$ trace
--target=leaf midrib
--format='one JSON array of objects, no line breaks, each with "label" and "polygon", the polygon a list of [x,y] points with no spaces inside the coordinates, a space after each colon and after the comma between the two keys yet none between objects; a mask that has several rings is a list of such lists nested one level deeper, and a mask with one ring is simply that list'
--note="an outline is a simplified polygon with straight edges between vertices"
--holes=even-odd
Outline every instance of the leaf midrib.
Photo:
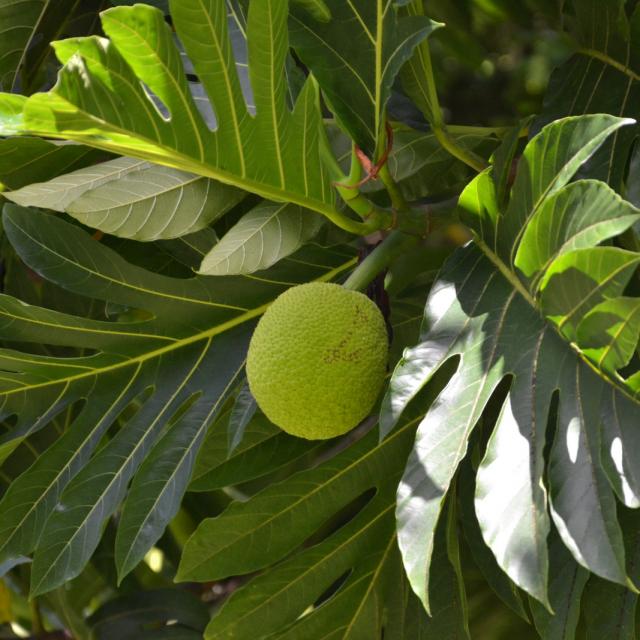
[{"label": "leaf midrib", "polygon": [[[322,490],[328,484],[334,483],[338,479],[354,469],[356,467],[364,463],[373,455],[379,452],[381,448],[386,446],[408,430],[418,422],[423,419],[423,416],[418,416],[397,429],[384,440],[345,467],[341,469],[328,480],[301,496],[296,500],[288,505],[286,508],[275,513],[260,523],[259,528],[266,526],[275,519],[282,516],[282,514],[290,511],[294,508]],[[219,548],[213,553],[202,559],[196,564],[190,567],[187,575],[191,575],[196,569],[200,569],[203,565],[232,545],[237,545],[239,541],[254,533],[254,529],[250,531],[244,531],[242,535],[224,546]],[[182,580],[186,580],[179,570],[177,578]]]},{"label": "leaf midrib", "polygon": [[[123,190],[120,192],[132,197],[130,199],[122,202],[112,201],[111,205],[77,211],[77,199],[69,205],[69,211],[76,213],[87,215],[105,211],[110,213],[119,208],[131,207],[152,200],[156,200],[174,192],[183,190],[188,187],[206,178],[194,175],[189,178],[181,182],[155,188],[158,185],[154,184],[154,190],[153,195],[147,195]],[[85,194],[89,197],[96,195],[92,193],[99,189],[112,187],[111,181],[90,190]],[[122,177],[128,183],[131,181],[127,178],[133,179],[139,177],[133,173]],[[102,196],[105,200],[109,201],[108,197]]]},{"label": "leaf midrib", "polygon": [[[240,161],[240,168],[242,177],[246,176],[246,163],[238,114],[236,108],[235,97],[229,72],[223,52],[222,47],[210,15],[205,6],[203,0],[199,0],[202,12],[206,17],[209,31],[220,61],[225,85],[227,89],[228,102],[230,107],[234,134],[236,140],[237,150]],[[241,29],[239,21],[235,13],[235,8],[225,1],[227,11],[230,10],[233,14],[239,29]]]},{"label": "leaf midrib", "polygon": [[138,364],[138,367],[121,391],[117,398],[111,404],[97,423],[89,432],[66,464],[61,468],[44,492],[31,505],[28,511],[14,527],[9,537],[5,539],[0,547],[1,552],[13,538],[27,519],[46,498],[51,487],[55,485],[61,477],[65,475],[77,457],[83,450],[85,443],[89,441],[100,428],[105,416],[109,414],[112,409],[126,394],[136,381],[143,365]]},{"label": "leaf midrib", "polygon": [[394,531],[394,533],[391,537],[388,544],[383,552],[376,568],[372,574],[366,590],[362,597],[356,610],[353,614],[349,623],[344,632],[345,637],[348,637],[354,627],[354,624],[357,622],[358,616],[363,609],[369,596],[373,591],[377,583],[389,555],[392,551],[397,539],[397,532]]},{"label": "leaf midrib", "polygon": [[[260,238],[262,243],[259,259],[260,263],[264,256],[264,236],[263,229],[269,225],[275,220],[278,222],[280,228],[279,239],[280,246],[282,243],[282,237],[281,224],[279,220],[280,214],[291,205],[288,203],[284,203],[277,207],[260,222],[259,226],[250,229],[250,233],[242,238],[240,246],[243,252],[246,252],[246,245],[253,240],[256,236]],[[238,244],[235,244],[227,254],[219,257],[217,261],[211,264],[207,264],[207,271],[216,267],[225,262],[229,263],[231,258],[238,250]],[[221,243],[219,243],[212,248],[212,253],[219,247]],[[243,255],[242,263],[244,266],[245,260]],[[279,245],[277,253],[280,251]],[[218,248],[217,253],[220,252]]]},{"label": "leaf midrib", "polygon": [[621,335],[624,331],[631,323],[635,317],[640,311],[640,300],[634,310],[626,316],[620,324],[620,327],[615,331],[611,338],[607,345],[604,347],[603,352],[598,361],[598,365],[602,367],[604,362],[617,344]]},{"label": "leaf midrib", "polygon": [[605,53],[588,47],[582,47],[577,50],[577,53],[596,59],[626,75],[634,81],[640,81],[640,75],[633,70],[626,64],[622,63]]},{"label": "leaf midrib", "polygon": [[114,330],[101,329],[57,324],[52,322],[47,322],[24,316],[18,316],[10,313],[4,309],[0,309],[0,316],[5,316],[14,320],[18,320],[25,323],[39,325],[72,332],[91,334],[120,336],[143,339],[150,339],[168,342],[175,342],[179,340],[176,338],[159,334],[135,333],[137,332],[124,331],[117,329],[117,323],[114,323]]},{"label": "leaf midrib", "polygon": [[21,68],[26,60],[27,53],[31,46],[35,35],[50,4],[50,0],[44,0],[41,11],[32,29],[28,39],[22,49],[22,53],[16,68],[12,82],[11,91],[15,91],[17,81],[20,75]]},{"label": "leaf midrib", "polygon": [[558,328],[561,330],[575,315],[582,306],[608,286],[618,275],[631,267],[635,263],[636,268],[640,260],[640,255],[636,260],[625,263],[613,271],[608,274],[606,278],[599,282],[598,285],[583,298],[571,309],[567,313],[558,324]]},{"label": "leaf midrib", "polygon": [[[194,376],[206,355],[211,341],[209,336],[207,343],[184,376],[182,381],[174,390],[164,405],[162,409],[156,416],[151,424],[147,425],[144,433],[140,439],[121,462],[117,470],[103,489],[95,503],[91,505],[89,511],[76,527],[72,535],[64,542],[60,551],[50,563],[48,568],[37,583],[31,585],[31,597],[41,593],[39,589],[53,570],[54,571],[59,560],[72,544],[80,532],[84,530],[87,522],[98,509],[102,510],[104,497],[114,485],[120,482],[123,471],[154,430],[157,424],[161,422],[167,410],[171,408],[174,401],[187,386],[189,382]],[[49,547],[45,547],[44,551],[54,548],[59,544],[55,543]]]},{"label": "leaf midrib", "polygon": [[[143,38],[141,32],[136,32],[127,24],[117,18],[117,11],[109,12],[109,18],[120,27],[138,37],[140,42],[144,44],[152,57],[154,58],[164,71],[165,78],[169,78],[175,90],[175,94],[179,96],[183,105],[184,111],[188,116],[195,139],[196,137],[201,162],[204,162],[205,151],[200,129],[193,108],[182,89],[175,75],[154,48],[145,38]],[[198,114],[198,118],[201,120]]]},{"label": "leaf midrib", "polygon": [[[158,131],[158,139],[154,140],[130,131],[80,108],[56,91],[56,98],[70,107],[75,112],[111,131],[138,142],[139,146],[125,146],[123,142],[114,141],[110,142],[101,138],[72,131],[63,131],[64,138],[104,150],[121,154],[125,151],[127,155],[145,161],[153,160],[160,164],[214,179],[226,184],[240,188],[270,200],[294,203],[313,210],[324,215],[331,220],[341,217],[339,212],[329,203],[294,192],[290,192],[245,176],[239,176],[203,161],[199,161],[161,142],[161,136]],[[25,127],[27,133],[45,138],[59,139],[59,134]]]},{"label": "leaf midrib", "polygon": [[[84,373],[48,381],[3,392],[0,397],[6,397],[13,394],[44,387],[61,384],[66,381],[67,386],[71,383],[84,378],[100,375],[116,370],[128,367],[138,363],[143,363],[163,355],[213,337],[262,315],[274,301],[270,301],[260,306],[249,310],[231,319],[211,328],[188,337],[177,340],[173,343],[114,364]],[[353,266],[355,259],[352,259],[317,278],[315,282],[325,282],[333,280],[336,276]]]},{"label": "leaf midrib", "polygon": [[[341,214],[332,206],[322,201],[298,193],[285,191],[247,177],[241,178],[235,174],[227,172],[212,165],[199,162],[175,149],[138,135],[133,136],[130,132],[115,126],[87,113],[87,117],[102,124],[114,132],[141,142],[144,147],[125,146],[118,142],[108,143],[94,137],[67,131],[63,134],[65,138],[110,152],[121,153],[125,152],[130,156],[149,161],[152,159],[159,164],[213,179],[228,185],[240,188],[269,200],[296,204],[321,214],[334,221],[340,218]],[[29,129],[30,134],[48,138],[56,138],[54,133]],[[354,225],[361,224],[354,220]],[[74,107],[73,103],[67,103]]]},{"label": "leaf midrib", "polygon": [[[320,564],[329,563],[330,559],[338,554],[363,535],[375,525],[386,517],[388,513],[394,509],[396,503],[392,502],[389,506],[385,507],[380,511],[371,519],[365,522],[364,525],[330,551],[328,555],[324,556],[309,566],[292,580],[270,594],[267,598],[262,600],[255,608],[247,611],[242,615],[236,616],[229,626],[233,627],[238,625],[239,622],[254,614],[256,609],[265,607],[272,600],[291,587],[291,585],[302,580]],[[391,542],[395,542],[396,536],[395,534],[391,537]],[[366,594],[370,591],[371,586],[370,584]],[[387,551],[385,548],[385,555]]]},{"label": "leaf midrib", "polygon": [[[246,358],[236,370],[205,417],[201,421],[196,433],[193,438],[192,442],[184,450],[169,476],[164,482],[164,486],[158,494],[144,519],[137,525],[135,538],[129,542],[129,548],[123,559],[119,564],[119,583],[124,577],[122,569],[127,568],[128,560],[131,555],[135,550],[135,546],[140,535],[144,530],[147,522],[156,514],[156,508],[158,504],[165,496],[166,492],[176,476],[181,470],[184,462],[192,452],[193,443],[198,441],[198,438],[203,431],[207,430],[214,415],[227,398],[227,394],[229,390],[236,382],[246,362]],[[209,348],[211,339],[209,339],[209,343],[205,349],[205,352]],[[127,569],[132,570],[133,566]]]}]

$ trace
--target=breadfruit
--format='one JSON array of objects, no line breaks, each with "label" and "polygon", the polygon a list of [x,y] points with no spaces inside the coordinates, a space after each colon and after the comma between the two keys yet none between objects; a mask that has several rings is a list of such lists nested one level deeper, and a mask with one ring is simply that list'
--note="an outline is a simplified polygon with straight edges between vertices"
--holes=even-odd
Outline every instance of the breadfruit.
[{"label": "breadfruit", "polygon": [[249,386],[260,408],[273,423],[292,435],[313,440],[333,438],[352,429],[370,413],[379,394],[385,377],[388,354],[388,338],[384,319],[377,306],[365,295],[329,283],[310,283],[293,287],[278,297],[259,321],[250,343],[246,367]]}]

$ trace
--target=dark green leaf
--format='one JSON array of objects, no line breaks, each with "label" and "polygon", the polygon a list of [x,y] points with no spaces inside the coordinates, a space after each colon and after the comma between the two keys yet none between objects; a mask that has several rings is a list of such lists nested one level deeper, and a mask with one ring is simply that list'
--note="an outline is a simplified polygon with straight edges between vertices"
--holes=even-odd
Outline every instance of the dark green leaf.
[{"label": "dark green leaf", "polygon": [[557,533],[553,532],[550,538],[550,544],[549,553],[551,561],[551,567],[549,589],[549,602],[553,613],[531,598],[530,604],[535,626],[542,640],[574,640],[580,614],[582,594],[590,574],[578,565],[567,550]]},{"label": "dark green leaf", "polygon": [[[584,598],[583,608],[588,640],[599,638],[610,638],[614,640],[632,640],[636,638],[636,617],[638,594],[624,587],[591,576]],[[627,554],[627,570],[630,578],[635,584],[640,578],[640,523],[638,510],[624,509],[619,515],[623,530],[625,546]]]},{"label": "dark green leaf", "polygon": [[[205,520],[200,526],[185,548],[178,574],[179,580],[212,580],[240,573],[247,573],[264,567],[282,558],[314,532],[326,519],[373,487],[393,481],[389,475],[376,473],[385,460],[403,456],[412,440],[415,421],[410,421],[377,446],[377,433],[371,432],[368,436],[320,466],[300,473],[287,480],[283,487],[279,485],[270,486],[247,503],[233,503],[221,517]],[[285,529],[278,528],[285,523],[288,535],[272,536],[276,528],[282,533]],[[270,543],[266,548],[262,542],[270,538]]]},{"label": "dark green leaf", "polygon": [[354,0],[347,2],[340,0],[325,0],[332,17],[331,21],[323,23],[310,18],[306,13],[293,10],[290,20],[291,40],[295,50],[317,79],[340,124],[358,145],[372,157],[380,143],[384,144],[384,128],[385,110],[394,80],[404,63],[408,60],[417,44],[436,28],[436,24],[424,17],[398,17],[392,0]]},{"label": "dark green leaf", "polygon": [[[129,532],[121,534],[119,545],[139,558],[160,534],[176,509],[190,477],[197,451],[228,390],[237,386],[252,320],[296,279],[330,278],[353,263],[341,251],[295,263],[295,273],[284,279],[276,272],[273,279],[178,279],[161,276],[132,265],[76,227],[50,216],[8,205],[4,226],[15,248],[30,266],[70,290],[145,312],[144,319],[133,322],[100,322],[28,306],[6,296],[1,301],[5,321],[0,327],[4,340],[30,341],[94,349],[96,354],[70,358],[41,356],[5,349],[0,355],[5,373],[2,381],[3,417],[17,416],[17,424],[0,439],[0,457],[5,457],[30,435],[47,426],[58,413],[79,400],[87,400],[67,432],[16,481],[0,503],[2,515],[2,559],[13,558],[35,551],[32,591],[45,592],[78,574],[99,542],[105,518],[115,511],[125,496],[127,485],[149,453],[152,457],[133,486],[133,496],[143,486],[144,500],[133,499],[125,509]],[[138,397],[137,411],[123,418],[121,430],[91,458],[103,436],[130,403]],[[161,437],[166,427],[176,423]]]},{"label": "dark green leaf", "polygon": [[[555,119],[569,115],[580,115],[586,113],[608,113],[637,119],[640,96],[639,70],[640,56],[638,29],[640,25],[640,11],[637,7],[629,19],[625,7],[634,5],[623,0],[572,0],[571,4],[575,10],[575,19],[566,22],[573,26],[573,34],[577,47],[577,53],[555,71],[551,79],[542,114],[536,126],[536,130]],[[580,175],[607,181],[614,189],[621,191],[624,182],[626,162],[633,143],[638,134],[638,126],[633,126],[620,131],[612,137],[583,169]]]},{"label": "dark green leaf", "polygon": [[604,638],[615,640],[636,640],[636,612],[638,595],[626,588],[598,578],[592,577],[589,581],[582,602],[585,617],[586,635],[585,640],[597,640]]},{"label": "dark green leaf", "polygon": [[342,575],[350,571],[347,583],[326,603],[297,622],[288,633],[282,635],[286,638],[321,638],[329,629],[345,638],[376,637],[382,625],[385,592],[394,586],[386,582],[390,561],[397,561],[395,536],[393,532],[393,496],[386,491],[363,509],[355,519],[324,541],[296,555],[261,577],[253,580],[231,598],[209,624],[205,637],[214,639],[241,638],[252,639],[257,627],[266,635],[297,619],[311,605]]},{"label": "dark green leaf", "polygon": [[[116,538],[115,557],[120,580],[141,561],[149,548],[159,539],[168,523],[176,514],[191,477],[196,457],[209,426],[237,383],[243,372],[249,338],[253,328],[251,324],[240,332],[228,336],[232,339],[220,340],[216,360],[208,362],[203,361],[198,364],[206,378],[196,383],[206,389],[206,394],[198,400],[174,423],[153,448],[136,475],[129,492],[121,517]],[[223,376],[219,374],[212,381],[209,370],[222,369],[222,362],[231,375]],[[90,468],[94,474],[99,467],[95,458]],[[108,455],[117,455],[114,446]],[[73,484],[67,491],[66,495],[71,495]],[[88,497],[89,502],[95,499],[93,494]],[[210,397],[216,398],[215,403],[211,402]]]},{"label": "dark green leaf", "polygon": [[248,382],[245,378],[236,396],[229,416],[229,420],[227,430],[229,442],[229,453],[231,454],[238,446],[242,442],[247,426],[255,415],[257,410],[257,404],[248,386]]},{"label": "dark green leaf", "polygon": [[[92,632],[92,637],[96,640],[110,640],[114,638],[176,638],[194,640],[201,635],[208,618],[206,606],[194,596],[185,591],[177,589],[159,591],[146,591],[112,600],[100,608],[89,620]],[[171,628],[175,625],[176,629]]]},{"label": "dark green leaf", "polygon": [[105,153],[81,145],[65,144],[57,144],[37,138],[24,137],[0,140],[0,182],[8,189],[18,189],[32,183],[48,180],[68,172],[93,164],[97,161],[104,159]]},{"label": "dark green leaf", "polygon": [[230,452],[228,433],[225,422],[229,415],[225,414],[221,422],[216,424],[207,436],[196,462],[189,491],[208,491],[248,481],[269,474],[311,452],[315,448],[303,440],[289,436],[273,425],[261,414],[257,414],[246,426],[241,442]]}]

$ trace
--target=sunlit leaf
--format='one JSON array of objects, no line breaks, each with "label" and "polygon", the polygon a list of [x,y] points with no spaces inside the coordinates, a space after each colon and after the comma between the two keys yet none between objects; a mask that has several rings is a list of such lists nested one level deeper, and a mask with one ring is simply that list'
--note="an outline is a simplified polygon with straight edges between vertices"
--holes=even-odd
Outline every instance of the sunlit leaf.
[{"label": "sunlit leaf", "polygon": [[[76,38],[57,42],[54,50],[64,65],[55,88],[49,93],[35,95],[25,103],[21,121],[3,119],[1,130],[67,138],[126,155],[163,164],[230,184],[270,199],[289,201],[332,217],[336,215],[332,189],[320,158],[321,119],[316,88],[312,78],[305,85],[291,113],[287,107],[287,90],[283,72],[287,53],[287,3],[274,3],[263,0],[252,1],[247,24],[249,70],[256,109],[255,117],[250,116],[240,84],[229,37],[226,3],[172,2],[172,19],[178,35],[212,105],[218,122],[216,132],[211,131],[202,118],[188,84],[181,57],[161,11],[144,4],[114,8],[102,13],[102,26],[109,38]],[[17,105],[5,95],[0,101],[2,113],[15,113]],[[146,91],[150,90],[171,118],[165,118]]]},{"label": "sunlit leaf", "polygon": [[[522,250],[527,224],[569,181],[582,164],[626,121],[605,116],[587,116],[553,123],[530,142],[520,166],[507,210],[499,212],[496,196],[485,198],[495,187],[488,171],[480,175],[460,198],[465,218],[476,230],[477,244],[458,251],[446,266],[428,298],[420,344],[406,352],[393,376],[382,416],[383,433],[387,434],[409,401],[448,359],[459,358],[458,369],[419,426],[417,440],[398,491],[399,544],[411,583],[424,604],[428,607],[429,567],[435,529],[456,470],[466,453],[469,438],[497,385],[508,377],[512,380],[477,475],[476,510],[483,536],[501,567],[516,584],[544,604],[548,604],[548,492],[555,524],[576,561],[600,576],[623,585],[628,585],[621,528],[616,519],[615,494],[636,507],[639,487],[632,416],[638,404],[622,385],[597,372],[541,315],[535,294],[504,259]],[[590,245],[547,261],[539,260],[541,272],[528,274],[540,277],[544,311],[563,308],[553,319],[567,327],[575,325],[604,297],[618,297],[638,262],[638,254],[594,245],[618,233],[620,210],[635,215],[632,208],[613,197],[608,213],[614,221],[590,238]],[[548,461],[544,456],[548,419],[557,393],[559,397],[556,431]],[[582,215],[581,206],[566,207],[566,218]]]},{"label": "sunlit leaf", "polygon": [[265,202],[251,210],[238,221],[203,259],[199,272],[204,275],[233,275],[245,273],[251,273],[268,268],[284,257],[293,253],[316,235],[322,226],[322,219],[311,212],[296,205]]}]

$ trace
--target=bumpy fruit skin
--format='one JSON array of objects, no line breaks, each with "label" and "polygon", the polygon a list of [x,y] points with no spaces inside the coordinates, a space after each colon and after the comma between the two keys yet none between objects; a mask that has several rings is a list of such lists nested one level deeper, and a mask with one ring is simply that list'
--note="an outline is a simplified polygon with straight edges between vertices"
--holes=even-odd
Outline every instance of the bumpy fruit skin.
[{"label": "bumpy fruit skin", "polygon": [[333,438],[350,430],[369,414],[379,394],[385,377],[388,354],[388,340],[385,322],[377,306],[363,294],[345,289],[339,285],[324,283],[310,283],[291,288],[277,298],[258,323],[250,344],[246,367],[250,389],[261,409],[272,422],[292,435],[313,440]]}]

